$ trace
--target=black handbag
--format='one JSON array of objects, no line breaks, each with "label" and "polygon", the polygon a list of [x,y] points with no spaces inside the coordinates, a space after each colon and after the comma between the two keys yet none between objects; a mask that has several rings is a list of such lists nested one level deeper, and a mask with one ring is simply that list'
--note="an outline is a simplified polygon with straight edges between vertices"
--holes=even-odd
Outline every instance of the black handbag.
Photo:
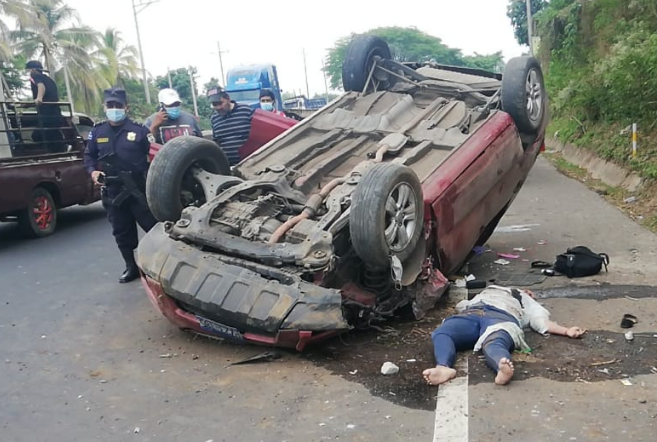
[{"label": "black handbag", "polygon": [[567,249],[566,253],[557,255],[554,266],[554,270],[559,273],[563,274],[569,278],[588,276],[598,274],[604,265],[606,273],[610,261],[609,256],[605,253],[596,253],[584,246],[578,246]]}]

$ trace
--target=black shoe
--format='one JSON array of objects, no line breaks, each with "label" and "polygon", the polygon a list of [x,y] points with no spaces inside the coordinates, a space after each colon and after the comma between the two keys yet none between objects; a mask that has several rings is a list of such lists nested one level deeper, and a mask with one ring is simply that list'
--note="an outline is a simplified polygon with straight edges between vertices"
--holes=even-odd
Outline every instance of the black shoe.
[{"label": "black shoe", "polygon": [[119,283],[127,283],[139,278],[140,274],[139,270],[136,266],[134,267],[131,266],[125,270],[119,279]]}]

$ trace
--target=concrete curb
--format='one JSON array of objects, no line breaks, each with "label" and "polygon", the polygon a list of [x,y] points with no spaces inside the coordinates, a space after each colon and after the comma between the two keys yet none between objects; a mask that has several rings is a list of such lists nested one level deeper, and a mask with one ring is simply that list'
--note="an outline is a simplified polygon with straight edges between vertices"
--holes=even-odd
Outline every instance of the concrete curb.
[{"label": "concrete curb", "polygon": [[551,150],[561,153],[564,159],[569,162],[587,170],[595,179],[599,179],[606,184],[613,187],[620,187],[630,192],[634,192],[640,189],[645,180],[635,173],[630,172],[615,164],[597,157],[595,153],[589,150],[577,147],[571,144],[562,142],[553,138],[546,138],[546,147]]}]

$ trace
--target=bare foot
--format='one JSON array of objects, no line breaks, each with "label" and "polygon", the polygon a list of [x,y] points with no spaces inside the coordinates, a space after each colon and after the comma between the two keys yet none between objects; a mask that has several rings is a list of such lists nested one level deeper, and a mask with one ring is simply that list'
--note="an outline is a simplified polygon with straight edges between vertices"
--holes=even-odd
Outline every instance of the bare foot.
[{"label": "bare foot", "polygon": [[513,376],[514,372],[514,368],[511,360],[506,358],[502,358],[499,363],[499,370],[495,378],[495,383],[498,385],[505,385],[510,381]]},{"label": "bare foot", "polygon": [[445,366],[436,366],[436,367],[424,370],[422,374],[427,384],[432,385],[439,385],[444,383],[456,377],[456,370]]}]

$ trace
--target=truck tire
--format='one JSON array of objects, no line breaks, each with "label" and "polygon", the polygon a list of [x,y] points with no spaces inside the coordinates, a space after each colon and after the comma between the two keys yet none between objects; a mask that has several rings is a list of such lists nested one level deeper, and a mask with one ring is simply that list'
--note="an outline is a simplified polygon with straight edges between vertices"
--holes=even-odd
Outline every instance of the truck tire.
[{"label": "truck tire", "polygon": [[546,115],[546,94],[543,74],[539,61],[533,57],[524,56],[510,59],[505,68],[502,80],[501,98],[502,104],[502,109],[512,117],[520,133],[528,135],[536,135],[542,126]]},{"label": "truck tire", "polygon": [[[391,59],[391,53],[388,45],[384,40],[379,37],[371,35],[357,35],[352,40],[348,46],[342,68],[342,77],[343,87],[345,91],[354,91],[361,92],[364,88],[375,60],[380,59]],[[390,88],[396,81],[396,77],[383,73],[375,77],[379,82],[378,90],[385,90]]]},{"label": "truck tire", "polygon": [[49,191],[42,187],[37,187],[32,192],[30,198],[29,205],[18,214],[18,222],[19,228],[25,236],[33,238],[39,238],[47,236],[53,233],[56,229],[57,215],[56,206],[53,198]]},{"label": "truck tire", "polygon": [[206,202],[208,196],[204,195],[202,187],[195,181],[191,173],[193,167],[199,167],[210,173],[224,175],[231,175],[229,163],[225,154],[215,142],[192,136],[182,136],[173,139],[166,143],[155,156],[150,166],[146,182],[146,197],[152,213],[158,221],[176,221],[180,218],[183,208],[192,205],[200,206]]},{"label": "truck tire", "polygon": [[421,185],[417,176],[409,167],[393,163],[380,163],[367,170],[353,193],[349,219],[351,240],[355,251],[365,264],[373,268],[389,268],[391,255],[395,255],[403,262],[412,254],[420,239],[423,229],[424,205]]}]

